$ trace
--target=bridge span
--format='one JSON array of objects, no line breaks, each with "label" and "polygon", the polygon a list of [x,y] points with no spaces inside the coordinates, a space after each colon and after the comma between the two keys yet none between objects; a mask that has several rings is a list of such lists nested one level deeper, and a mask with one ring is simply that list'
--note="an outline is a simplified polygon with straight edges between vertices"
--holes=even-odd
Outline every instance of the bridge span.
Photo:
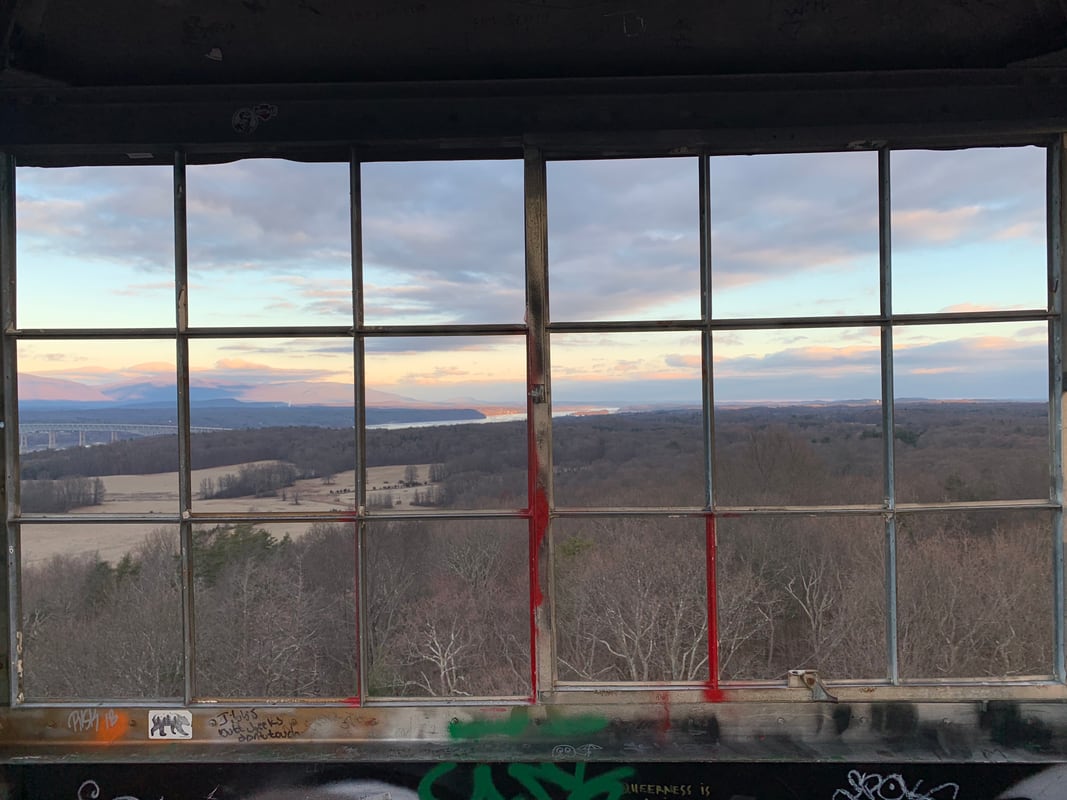
[{"label": "bridge span", "polygon": [[[35,423],[19,423],[20,450],[25,450],[28,446],[29,435],[45,433],[48,437],[47,449],[56,449],[57,433],[78,433],[78,446],[86,445],[86,434],[90,432],[108,432],[111,443],[117,440],[122,433],[140,437],[174,434],[178,432],[178,425],[162,425],[131,423],[91,423],[61,422]],[[190,427],[191,433],[205,433],[227,431],[231,428],[196,426]]]}]

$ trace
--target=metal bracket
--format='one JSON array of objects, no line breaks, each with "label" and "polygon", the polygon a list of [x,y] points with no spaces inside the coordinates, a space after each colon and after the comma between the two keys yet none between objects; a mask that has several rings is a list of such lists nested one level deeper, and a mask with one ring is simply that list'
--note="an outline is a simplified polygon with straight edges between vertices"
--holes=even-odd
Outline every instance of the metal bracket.
[{"label": "metal bracket", "polygon": [[795,669],[788,671],[787,684],[788,688],[798,688],[807,687],[811,692],[811,700],[818,702],[838,702],[837,697],[829,693],[825,685],[820,678],[816,670]]}]

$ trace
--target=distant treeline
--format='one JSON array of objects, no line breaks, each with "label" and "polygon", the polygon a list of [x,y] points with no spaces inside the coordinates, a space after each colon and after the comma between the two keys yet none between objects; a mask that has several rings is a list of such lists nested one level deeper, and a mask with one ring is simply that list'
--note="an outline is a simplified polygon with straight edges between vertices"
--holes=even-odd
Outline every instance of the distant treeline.
[{"label": "distant treeline", "polygon": [[[874,404],[717,408],[713,434],[714,490],[717,505],[795,505],[881,502],[884,493],[882,411]],[[894,433],[897,500],[905,503],[1039,498],[1048,493],[1048,404],[899,402]],[[700,411],[684,410],[558,418],[553,425],[554,496],[559,506],[702,506],[706,501],[704,423]],[[527,500],[527,429],[522,421],[367,431],[367,466],[438,463],[433,489],[419,503],[457,508],[525,507]],[[269,470],[238,470],[201,488],[202,497],[252,496],[284,487],[301,478],[328,478],[355,467],[354,435],[350,429],[289,427],[236,430],[192,435],[192,469],[271,461],[282,464]],[[169,472],[177,470],[177,437],[159,436],[90,447],[29,453],[22,456],[21,477],[27,482],[112,475]],[[374,497],[370,504],[386,507],[390,498]]]},{"label": "distant treeline", "polygon": [[206,478],[200,482],[199,493],[200,499],[274,496],[278,490],[293,485],[298,477],[298,472],[291,464],[271,462],[272,463],[243,465],[237,473],[227,473],[216,479]]},{"label": "distant treeline", "polygon": [[105,496],[104,484],[100,478],[76,477],[68,477],[58,480],[24,480],[21,486],[21,501],[22,511],[26,513],[64,513],[74,508],[102,504]]}]

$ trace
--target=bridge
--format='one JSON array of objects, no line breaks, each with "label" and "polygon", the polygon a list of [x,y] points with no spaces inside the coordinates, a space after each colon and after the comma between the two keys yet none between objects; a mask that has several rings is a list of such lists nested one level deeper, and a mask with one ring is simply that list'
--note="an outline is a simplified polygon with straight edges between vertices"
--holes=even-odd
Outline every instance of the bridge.
[{"label": "bridge", "polygon": [[[19,423],[20,450],[28,447],[28,438],[30,434],[46,433],[48,437],[48,449],[56,449],[56,433],[78,433],[78,446],[85,446],[87,432],[108,432],[111,443],[116,441],[121,433],[140,437],[173,434],[178,432],[178,425],[162,425],[131,423],[91,423],[56,422],[52,423]],[[230,428],[194,426],[190,428],[192,433],[206,433],[230,430]]]}]

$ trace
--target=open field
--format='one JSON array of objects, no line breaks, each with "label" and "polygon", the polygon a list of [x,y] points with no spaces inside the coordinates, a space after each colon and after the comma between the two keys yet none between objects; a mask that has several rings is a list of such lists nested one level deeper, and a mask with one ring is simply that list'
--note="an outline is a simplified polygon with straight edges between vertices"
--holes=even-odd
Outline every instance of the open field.
[{"label": "open field", "polygon": [[[167,522],[127,524],[93,522],[93,518],[102,514],[175,514],[178,510],[178,473],[104,476],[105,500],[103,504],[76,509],[70,513],[85,515],[85,524],[26,524],[22,530],[22,561],[29,565],[61,554],[74,555],[98,553],[102,559],[114,562],[139,544],[154,530],[178,527]],[[272,497],[245,497],[202,500],[195,497],[201,480],[217,480],[224,475],[237,472],[244,464],[193,470],[191,474],[194,497],[193,508],[197,514],[228,513],[304,513],[352,509],[356,474],[352,471],[335,474],[328,484],[319,478],[301,480]],[[400,508],[410,505],[416,491],[414,487],[390,488],[399,486],[407,465],[390,465],[367,468],[368,491],[388,490]],[[309,522],[270,522],[269,529],[274,536],[304,534]],[[426,481],[429,465],[417,465],[419,481]]]}]

